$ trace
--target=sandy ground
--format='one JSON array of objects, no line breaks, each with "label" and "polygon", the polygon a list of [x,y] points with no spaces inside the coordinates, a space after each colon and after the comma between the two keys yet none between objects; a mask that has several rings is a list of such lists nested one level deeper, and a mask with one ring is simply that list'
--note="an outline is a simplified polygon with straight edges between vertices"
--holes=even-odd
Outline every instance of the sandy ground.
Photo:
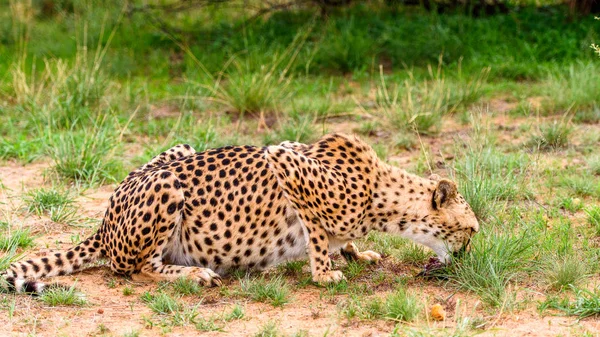
[{"label": "sandy ground", "polygon": [[[276,322],[279,332],[288,335],[304,330],[311,336],[389,336],[396,328],[398,335],[419,335],[410,331],[419,331],[426,335],[468,335],[479,334],[483,336],[579,336],[587,332],[588,336],[600,336],[600,321],[596,319],[577,320],[573,318],[557,316],[541,316],[536,310],[537,302],[546,297],[535,289],[518,289],[518,293],[527,296],[526,306],[516,311],[486,309],[472,294],[454,293],[440,282],[414,278],[415,268],[392,265],[385,259],[381,265],[371,266],[365,273],[384,269],[408,278],[408,289],[419,296],[427,307],[435,303],[442,303],[448,312],[447,321],[435,322],[428,318],[427,310],[423,311],[418,320],[409,324],[389,321],[363,321],[356,319],[348,321],[339,313],[338,304],[347,299],[347,295],[327,296],[325,289],[313,285],[294,290],[290,302],[279,309],[268,304],[253,302],[239,297],[222,295],[222,289],[206,289],[201,296],[187,296],[182,300],[191,306],[195,305],[200,318],[218,317],[228,313],[236,303],[245,309],[245,318],[224,323],[222,331],[202,332],[195,329],[194,325],[172,326],[166,316],[154,314],[139,297],[146,291],[154,291],[157,286],[153,284],[141,284],[113,275],[106,266],[96,266],[74,275],[55,278],[61,283],[74,284],[86,296],[87,304],[83,306],[48,307],[33,297],[0,294],[0,336],[120,336],[136,330],[140,336],[250,336],[255,334],[268,322]],[[80,216],[87,220],[76,226],[54,223],[47,218],[27,214],[23,209],[22,198],[27,191],[48,185],[47,173],[50,162],[37,162],[27,165],[5,162],[0,168],[0,208],[4,217],[12,223],[18,223],[31,228],[36,238],[34,247],[26,252],[30,256],[42,256],[54,250],[70,247],[74,234],[84,238],[93,232],[100,220],[107,204],[107,200],[115,185],[109,185],[85,191],[77,201]],[[467,136],[463,127],[455,122],[445,124],[443,137],[427,137],[423,139],[432,153],[432,162],[444,161],[445,146],[452,146],[455,138]],[[502,127],[509,131],[501,133],[504,140],[519,142],[519,135],[513,126],[520,121],[500,115],[493,122],[495,128]],[[419,150],[415,149],[389,159],[402,166],[411,166]],[[483,321],[482,329],[464,331],[459,328],[465,319]],[[351,131],[352,125],[335,124],[329,131]],[[392,287],[374,288],[375,296],[384,296]],[[124,286],[133,286],[134,294],[130,296],[123,295]],[[237,281],[227,279],[223,287],[237,287]],[[503,107],[502,102],[493,102],[497,110]],[[8,309],[14,302],[14,311],[11,317]],[[360,277],[350,282],[367,282]],[[594,132],[599,131],[594,125]]]}]

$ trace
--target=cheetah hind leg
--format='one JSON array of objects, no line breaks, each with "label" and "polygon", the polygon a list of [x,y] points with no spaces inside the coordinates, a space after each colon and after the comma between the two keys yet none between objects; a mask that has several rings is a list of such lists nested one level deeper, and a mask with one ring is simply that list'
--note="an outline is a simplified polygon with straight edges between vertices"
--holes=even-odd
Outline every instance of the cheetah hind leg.
[{"label": "cheetah hind leg", "polygon": [[[139,281],[151,280],[156,281],[173,281],[182,277],[191,279],[206,286],[218,286],[222,284],[221,277],[211,269],[193,266],[185,266],[165,263],[163,259],[169,244],[174,244],[170,241],[181,237],[180,233],[185,197],[179,181],[172,173],[160,170],[154,173],[155,177],[162,182],[161,203],[149,206],[152,210],[153,216],[145,221],[145,226],[155,226],[154,230],[144,231],[144,227],[140,227],[137,234],[141,234],[142,240],[145,244],[144,248],[139,252],[140,263],[132,275],[132,279]],[[118,271],[118,267],[113,260],[112,269]]]},{"label": "cheetah hind leg", "polygon": [[342,247],[340,252],[343,257],[348,261],[363,261],[371,263],[378,263],[382,258],[380,254],[370,250],[360,252],[355,244],[351,242],[348,242]]}]

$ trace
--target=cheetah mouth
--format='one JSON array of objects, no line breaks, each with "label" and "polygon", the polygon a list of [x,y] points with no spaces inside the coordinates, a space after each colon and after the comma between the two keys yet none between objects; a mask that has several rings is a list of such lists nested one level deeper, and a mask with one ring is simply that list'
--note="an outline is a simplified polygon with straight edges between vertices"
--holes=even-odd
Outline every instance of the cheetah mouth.
[{"label": "cheetah mouth", "polygon": [[445,268],[448,265],[442,261],[437,257],[431,257],[428,261],[423,267],[423,270],[417,274],[417,277],[422,277],[428,279],[435,279],[444,278],[442,272]]}]

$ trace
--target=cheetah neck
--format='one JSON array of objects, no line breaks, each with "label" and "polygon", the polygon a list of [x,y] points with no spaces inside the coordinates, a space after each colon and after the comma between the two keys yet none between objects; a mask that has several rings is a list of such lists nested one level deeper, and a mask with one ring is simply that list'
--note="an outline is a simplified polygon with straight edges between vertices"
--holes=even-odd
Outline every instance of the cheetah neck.
[{"label": "cheetah neck", "polygon": [[378,182],[374,187],[373,197],[371,230],[386,232],[396,234],[424,244],[425,237],[429,237],[423,231],[436,215],[431,203],[436,184],[434,181],[414,175],[396,167],[388,166],[380,170]]}]

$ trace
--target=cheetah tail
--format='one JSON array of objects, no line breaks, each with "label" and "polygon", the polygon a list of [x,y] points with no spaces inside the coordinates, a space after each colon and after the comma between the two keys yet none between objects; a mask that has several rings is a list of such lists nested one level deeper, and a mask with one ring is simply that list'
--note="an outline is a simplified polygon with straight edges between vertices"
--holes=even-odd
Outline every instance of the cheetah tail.
[{"label": "cheetah tail", "polygon": [[106,252],[102,248],[101,235],[96,233],[76,246],[66,251],[59,252],[40,258],[35,258],[25,261],[12,263],[8,269],[0,273],[0,290],[5,290],[11,292],[40,294],[46,286],[44,283],[36,280],[45,277],[49,277],[59,275],[67,275],[82,269],[83,265],[94,261],[103,256]]}]

